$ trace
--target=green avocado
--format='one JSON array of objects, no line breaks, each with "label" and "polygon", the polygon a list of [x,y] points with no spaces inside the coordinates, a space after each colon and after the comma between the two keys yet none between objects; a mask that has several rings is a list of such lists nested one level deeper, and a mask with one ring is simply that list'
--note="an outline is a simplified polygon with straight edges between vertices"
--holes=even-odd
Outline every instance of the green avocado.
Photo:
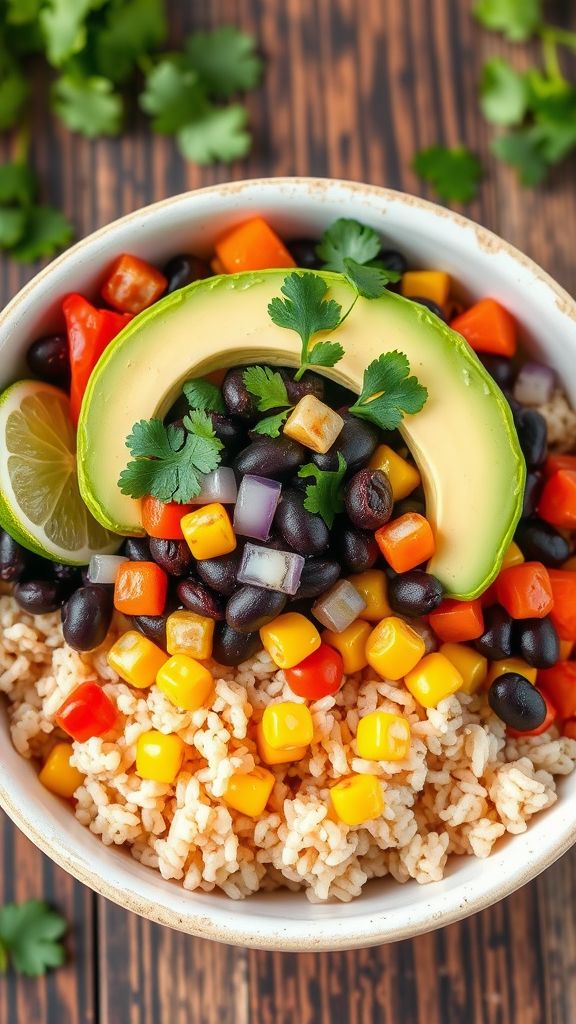
[{"label": "green avocado", "polygon": [[[422,306],[389,292],[377,300],[359,299],[352,312],[334,334],[345,350],[344,358],[326,374],[359,394],[366,365],[384,352],[396,349],[407,354],[412,372],[427,387],[429,397],[422,411],[403,420],[401,431],[420,471],[427,501],[427,515],[436,535],[436,551],[427,568],[440,579],[448,596],[468,600],[480,594],[496,576],[520,515],[525,481],[525,466],[507,402],[464,339]],[[295,332],[273,325],[266,309],[272,297],[278,296],[287,271],[274,270],[204,279],[170,295],[135,318],[109,346],[93,372],[83,403],[78,431],[78,469],[82,497],[97,520],[108,529],[127,535],[142,535],[140,503],[122,495],[116,482],[130,458],[125,442],[135,421],[165,415],[188,378],[202,376],[217,368],[255,362],[299,366],[300,340]],[[330,295],[347,310],[355,293],[340,275],[324,272]]]}]

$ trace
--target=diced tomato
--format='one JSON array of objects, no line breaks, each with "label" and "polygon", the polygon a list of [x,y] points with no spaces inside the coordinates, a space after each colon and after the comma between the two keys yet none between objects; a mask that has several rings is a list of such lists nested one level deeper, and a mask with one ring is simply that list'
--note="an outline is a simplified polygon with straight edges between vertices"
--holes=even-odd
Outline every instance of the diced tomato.
[{"label": "diced tomato", "polygon": [[565,470],[576,472],[576,455],[572,455],[559,453],[552,453],[547,456],[544,466],[544,472],[547,477],[551,476],[558,471]]},{"label": "diced tomato", "polygon": [[71,371],[71,389],[70,396],[72,421],[77,424],[83,397],[91,374],[99,359],[108,345],[120,332],[133,317],[129,314],[122,314],[96,308],[82,296],[78,294],[70,294],[63,301],[62,308],[66,324]]},{"label": "diced tomato", "polygon": [[561,469],[553,473],[546,482],[538,503],[537,512],[541,518],[552,525],[561,529],[576,530],[576,471]]},{"label": "diced tomato", "polygon": [[563,735],[569,738],[576,740],[576,718],[571,718],[563,723],[562,731]]},{"label": "diced tomato", "polygon": [[527,562],[507,568],[502,571],[497,578],[495,585],[497,600],[514,619],[533,618],[542,618],[549,614],[553,605],[553,595],[548,571],[540,562]]},{"label": "diced tomato", "polygon": [[566,662],[560,662],[551,668],[542,670],[538,674],[538,686],[547,694],[554,705],[560,718],[565,719],[576,717],[576,662],[570,661]]},{"label": "diced tomato", "polygon": [[122,312],[136,314],[147,308],[159,299],[167,287],[167,278],[152,265],[137,257],[129,254],[123,254],[115,261],[101,290],[102,296],[107,303]]},{"label": "diced tomato", "polygon": [[101,737],[115,726],[118,715],[117,709],[115,705],[106,694],[100,685],[93,681],[86,681],[74,689],[59,708],[55,718],[56,724],[75,740],[79,742],[84,742],[93,737]]},{"label": "diced tomato", "polygon": [[340,687],[344,675],[343,660],[341,654],[329,645],[323,643],[319,648],[294,667],[284,670],[287,683],[294,693],[309,700],[317,700],[336,693]]},{"label": "diced tomato", "polygon": [[181,520],[184,516],[193,511],[194,506],[175,503],[164,503],[151,496],[147,496],[142,501],[142,525],[147,534],[152,537],[167,540],[184,540],[184,535],[181,528]]},{"label": "diced tomato", "polygon": [[576,572],[560,569],[548,569],[554,603],[550,617],[562,641],[576,641]]},{"label": "diced tomato", "polygon": [[511,357],[515,354],[517,343],[517,333],[516,322],[509,312],[498,302],[490,297],[480,301],[452,320],[450,326],[456,331],[463,335],[473,349],[479,352]]}]

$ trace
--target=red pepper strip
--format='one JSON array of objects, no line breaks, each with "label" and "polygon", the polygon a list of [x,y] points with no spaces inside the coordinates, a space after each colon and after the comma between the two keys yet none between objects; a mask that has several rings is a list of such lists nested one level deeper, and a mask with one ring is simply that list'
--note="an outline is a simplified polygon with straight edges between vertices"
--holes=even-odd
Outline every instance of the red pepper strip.
[{"label": "red pepper strip", "polygon": [[121,314],[107,310],[97,309],[82,296],[78,294],[70,294],[64,300],[62,305],[67,331],[71,371],[71,415],[75,426],[78,421],[82,400],[91,374],[100,357],[110,342],[126,325],[132,318],[132,314]]}]

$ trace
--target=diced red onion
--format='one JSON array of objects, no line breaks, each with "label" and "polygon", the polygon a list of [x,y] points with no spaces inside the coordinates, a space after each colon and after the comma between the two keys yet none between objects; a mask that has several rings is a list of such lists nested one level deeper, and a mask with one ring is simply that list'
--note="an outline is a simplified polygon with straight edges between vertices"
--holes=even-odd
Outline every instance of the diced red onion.
[{"label": "diced red onion", "polygon": [[318,598],[312,607],[312,613],[319,622],[327,628],[338,633],[343,632],[351,623],[355,621],[366,607],[366,602],[352,583],[346,580],[339,580],[331,588]]},{"label": "diced red onion", "polygon": [[235,534],[265,541],[268,537],[281,493],[281,484],[277,481],[250,474],[245,474],[241,481],[236,501],[233,526]]},{"label": "diced red onion", "polygon": [[129,559],[123,556],[109,555],[93,555],[90,560],[88,571],[88,577],[90,582],[96,584],[115,584],[118,568]]},{"label": "diced red onion", "polygon": [[240,582],[257,586],[291,595],[295,594],[298,588],[303,567],[305,563],[304,557],[293,552],[283,551],[262,547],[248,543],[244,549],[241,565],[237,577]]},{"label": "diced red onion", "polygon": [[216,502],[224,504],[235,504],[237,495],[237,488],[235,475],[232,467],[220,467],[207,474],[203,474],[201,478],[201,492],[188,503],[192,505],[201,505]]},{"label": "diced red onion", "polygon": [[526,362],[519,370],[513,390],[513,396],[518,403],[527,406],[538,406],[550,402],[557,383],[557,376],[553,369],[543,364],[536,362]]}]

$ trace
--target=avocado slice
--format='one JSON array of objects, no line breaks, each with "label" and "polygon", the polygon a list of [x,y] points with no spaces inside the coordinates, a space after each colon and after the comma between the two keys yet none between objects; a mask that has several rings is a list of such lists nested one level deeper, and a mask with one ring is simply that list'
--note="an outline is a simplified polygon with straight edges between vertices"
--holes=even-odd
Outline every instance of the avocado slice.
[{"label": "avocado slice", "polygon": [[[366,365],[383,352],[398,349],[408,356],[412,373],[428,388],[429,397],[422,412],[404,419],[400,430],[421,472],[427,503],[427,515],[435,531],[437,550],[427,569],[440,579],[448,596],[468,600],[482,593],[496,575],[520,515],[525,481],[525,466],[507,401],[466,342],[424,307],[390,292],[375,301],[361,298],[335,335],[344,347],[345,357],[325,374],[359,394]],[[90,511],[104,527],[125,535],[142,535],[140,503],[121,494],[116,481],[130,458],[124,441],[137,420],[165,415],[180,392],[183,381],[220,368],[253,362],[299,366],[300,340],[294,332],[274,325],[267,312],[268,302],[279,293],[287,271],[272,270],[204,279],[170,295],[135,318],[106,350],[89,381],[78,428],[78,462],[81,493]],[[350,285],[338,274],[322,272],[332,296],[347,310],[355,294]]]}]

